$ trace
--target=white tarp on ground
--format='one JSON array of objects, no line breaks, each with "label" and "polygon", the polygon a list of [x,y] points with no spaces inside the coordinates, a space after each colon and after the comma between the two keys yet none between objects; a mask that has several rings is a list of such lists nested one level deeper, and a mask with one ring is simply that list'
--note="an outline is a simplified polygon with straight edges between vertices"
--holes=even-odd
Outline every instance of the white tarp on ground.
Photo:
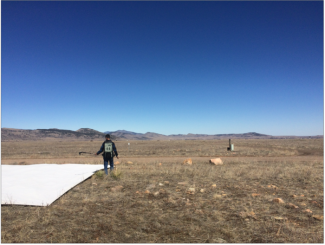
[{"label": "white tarp on ground", "polygon": [[49,205],[70,189],[89,177],[99,170],[103,169],[103,165],[75,164],[37,164],[33,165],[2,165],[2,195],[1,204],[10,204],[27,205],[44,206]]}]

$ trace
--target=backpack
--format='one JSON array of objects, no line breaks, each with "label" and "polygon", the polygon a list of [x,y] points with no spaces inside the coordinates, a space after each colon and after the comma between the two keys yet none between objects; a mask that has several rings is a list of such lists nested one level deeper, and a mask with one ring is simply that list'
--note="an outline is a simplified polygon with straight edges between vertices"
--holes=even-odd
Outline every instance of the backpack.
[{"label": "backpack", "polygon": [[109,141],[105,142],[104,143],[104,156],[107,157],[114,157],[115,153],[114,155],[113,146],[113,142]]}]

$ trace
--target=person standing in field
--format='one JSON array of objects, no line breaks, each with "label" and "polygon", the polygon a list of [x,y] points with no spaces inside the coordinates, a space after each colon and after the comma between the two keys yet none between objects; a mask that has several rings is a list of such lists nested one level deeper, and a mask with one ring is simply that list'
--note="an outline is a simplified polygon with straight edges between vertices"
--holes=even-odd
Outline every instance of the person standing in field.
[{"label": "person standing in field", "polygon": [[95,155],[99,155],[102,151],[103,153],[104,165],[104,169],[107,176],[108,174],[108,169],[107,171],[108,163],[109,161],[110,165],[110,170],[111,172],[114,168],[114,163],[113,159],[114,155],[119,159],[115,143],[110,140],[110,135],[108,134],[106,135],[105,136],[106,140],[103,143],[100,149]]}]

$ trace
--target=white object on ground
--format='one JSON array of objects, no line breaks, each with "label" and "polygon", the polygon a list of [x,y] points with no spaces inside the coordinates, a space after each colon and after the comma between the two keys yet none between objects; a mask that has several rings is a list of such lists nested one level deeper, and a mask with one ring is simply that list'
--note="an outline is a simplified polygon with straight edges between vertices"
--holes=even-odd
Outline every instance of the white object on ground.
[{"label": "white object on ground", "polygon": [[49,205],[70,189],[83,181],[92,175],[97,171],[103,169],[103,165],[77,164],[37,164],[33,165],[1,165],[2,171],[2,195],[1,204],[33,205],[38,206],[45,206]]}]

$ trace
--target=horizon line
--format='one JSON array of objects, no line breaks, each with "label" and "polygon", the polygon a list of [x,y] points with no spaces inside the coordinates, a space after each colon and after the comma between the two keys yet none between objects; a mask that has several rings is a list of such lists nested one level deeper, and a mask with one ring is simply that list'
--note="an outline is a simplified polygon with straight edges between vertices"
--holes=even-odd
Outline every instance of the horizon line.
[{"label": "horizon line", "polygon": [[[187,135],[189,134],[198,135],[237,135],[253,133],[260,134],[265,136],[282,137],[288,136],[293,137],[308,137],[323,136],[324,138],[324,134],[310,135],[300,136],[302,135],[272,135],[254,132],[238,133],[223,133],[209,134],[199,133],[193,134],[195,133],[179,134],[164,134],[153,132],[139,133],[127,130],[121,129],[123,130],[110,131],[106,131],[102,132],[91,128],[80,128],[76,130],[67,129],[51,128],[46,128],[49,129],[65,130],[76,131],[82,129],[89,129],[97,131],[103,133],[108,132],[113,133],[119,131],[125,131],[133,133],[141,134],[152,133],[159,134],[167,136]],[[41,130],[41,128],[37,129],[27,129],[15,128],[1,127],[1,129],[9,129],[28,130]]]}]

